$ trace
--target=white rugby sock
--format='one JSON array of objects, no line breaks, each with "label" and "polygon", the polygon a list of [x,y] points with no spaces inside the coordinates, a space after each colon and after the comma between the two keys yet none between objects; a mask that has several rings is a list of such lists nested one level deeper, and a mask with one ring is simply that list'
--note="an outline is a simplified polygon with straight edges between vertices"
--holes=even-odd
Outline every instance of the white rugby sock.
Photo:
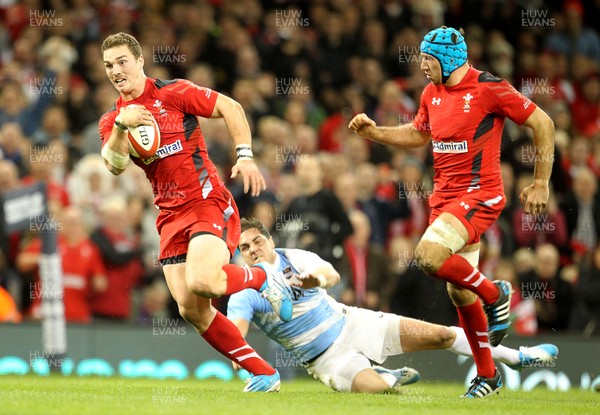
[{"label": "white rugby sock", "polygon": [[[466,336],[463,329],[459,327],[451,326],[448,328],[454,331],[456,335],[454,343],[446,350],[448,350],[460,355],[468,356],[472,356],[472,352]],[[506,364],[514,364],[519,363],[519,351],[500,345],[495,347],[491,347],[492,358]]]}]

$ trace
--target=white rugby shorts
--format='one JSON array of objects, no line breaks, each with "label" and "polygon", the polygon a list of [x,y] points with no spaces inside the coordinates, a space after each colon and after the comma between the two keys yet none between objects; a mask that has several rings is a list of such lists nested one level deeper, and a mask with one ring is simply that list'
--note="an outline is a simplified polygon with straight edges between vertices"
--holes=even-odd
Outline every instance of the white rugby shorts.
[{"label": "white rugby shorts", "polygon": [[400,339],[400,316],[393,314],[342,305],[344,314],[346,314],[346,323],[340,335],[332,345],[320,356],[314,361],[304,366],[309,374],[334,390],[342,392],[350,392],[353,378],[361,371],[372,367],[372,361],[381,364],[389,356],[403,354]]}]

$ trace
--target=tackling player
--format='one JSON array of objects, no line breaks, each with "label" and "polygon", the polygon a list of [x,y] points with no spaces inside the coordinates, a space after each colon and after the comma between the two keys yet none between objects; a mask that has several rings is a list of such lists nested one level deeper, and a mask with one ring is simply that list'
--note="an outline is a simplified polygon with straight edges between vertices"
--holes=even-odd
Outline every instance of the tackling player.
[{"label": "tackling player", "polygon": [[[268,303],[254,290],[244,290],[231,296],[228,303],[228,316],[238,327],[243,335],[247,333],[251,322],[255,323],[264,333],[280,344],[316,378],[334,390],[349,392],[381,392],[416,382],[419,378],[418,372],[410,368],[392,370],[372,365],[372,361],[381,364],[388,356],[424,350],[446,349],[462,355],[472,355],[464,330],[458,327],[446,327],[396,315],[348,306],[336,302],[324,289],[332,287],[341,278],[333,266],[312,252],[296,249],[276,249],[272,237],[262,223],[255,219],[241,221],[241,234],[239,248],[246,263],[250,266],[262,262],[273,264],[294,287],[294,315],[290,322],[281,321]],[[554,360],[559,353],[555,345],[544,344],[534,347],[522,347],[516,350],[501,346],[491,348],[492,356],[515,369],[536,365],[546,364]]]},{"label": "tackling player", "polygon": [[505,203],[500,167],[500,143],[505,118],[532,129],[536,151],[534,182],[521,191],[520,198],[528,214],[539,214],[545,208],[549,197],[548,183],[553,162],[554,146],[553,142],[554,126],[548,115],[506,81],[471,67],[467,61],[467,47],[462,32],[443,26],[428,33],[420,45],[422,70],[431,82],[423,91],[418,112],[413,122],[395,127],[380,127],[364,114],[356,115],[348,126],[359,135],[379,143],[400,147],[416,147],[432,143],[434,159],[434,189],[430,199],[431,212],[430,224],[416,248],[416,257],[421,268],[430,275],[447,281],[449,294],[455,304],[460,320],[469,340],[477,367],[477,375],[463,398],[482,398],[498,391],[503,382],[492,360],[490,346],[497,346],[506,335],[509,326],[511,287],[507,281],[490,281],[477,269],[480,237],[498,217]]},{"label": "tackling player", "polygon": [[123,32],[107,36],[101,47],[107,76],[120,95],[114,107],[102,116],[99,125],[103,155],[108,169],[115,175],[122,173],[130,162],[128,127],[153,124],[152,117],[157,121],[161,136],[161,146],[154,157],[143,159],[131,156],[131,161],[144,170],[153,188],[155,204],[160,211],[156,225],[160,236],[160,260],[171,293],[178,304],[180,313],[212,347],[254,375],[244,391],[279,391],[280,379],[278,372],[270,366],[246,343],[236,327],[224,316],[211,306],[210,298],[233,293],[245,288],[260,290],[284,321],[291,319],[292,305],[289,291],[280,275],[273,272],[267,264],[258,264],[250,269],[228,264],[239,238],[239,215],[234,201],[209,158],[197,117],[224,118],[229,132],[236,144],[238,159],[232,170],[232,179],[240,173],[244,182],[244,191],[256,196],[265,188],[265,181],[253,160],[250,129],[242,108],[239,103],[210,89],[198,86],[187,80],[164,80],[148,78],[143,72],[144,60],[140,43],[132,36]]}]

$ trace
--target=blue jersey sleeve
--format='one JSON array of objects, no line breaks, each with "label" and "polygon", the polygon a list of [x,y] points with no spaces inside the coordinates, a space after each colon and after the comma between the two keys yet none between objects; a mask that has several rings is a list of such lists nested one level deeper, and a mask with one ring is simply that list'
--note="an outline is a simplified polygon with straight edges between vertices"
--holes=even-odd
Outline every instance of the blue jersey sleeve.
[{"label": "blue jersey sleeve", "polygon": [[250,289],[245,289],[230,296],[228,303],[227,314],[228,319],[232,320],[241,319],[251,322],[255,313],[259,308],[261,298],[257,291]]}]

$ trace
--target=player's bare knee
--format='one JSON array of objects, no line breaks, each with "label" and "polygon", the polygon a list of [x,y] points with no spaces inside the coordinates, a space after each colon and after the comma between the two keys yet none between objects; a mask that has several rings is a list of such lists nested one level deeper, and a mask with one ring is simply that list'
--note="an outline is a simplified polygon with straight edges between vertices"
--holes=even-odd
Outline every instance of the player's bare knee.
[{"label": "player's bare knee", "polygon": [[178,310],[181,317],[193,326],[195,327],[198,325],[200,318],[197,309],[192,308],[188,308],[181,305],[179,305]]},{"label": "player's bare knee", "polygon": [[201,296],[207,298],[213,298],[218,297],[223,294],[218,292],[217,293],[215,281],[217,280],[217,276],[213,276],[207,272],[201,274],[195,272],[190,275],[186,275],[186,283],[189,291],[196,295]]},{"label": "player's bare knee", "polygon": [[452,254],[451,250],[437,243],[425,240],[421,240],[418,244],[415,250],[415,259],[420,269],[429,274],[437,272],[443,264]]},{"label": "player's bare knee", "polygon": [[436,332],[436,334],[440,348],[445,349],[451,347],[455,339],[455,334],[452,330],[447,327],[443,326],[439,326]]},{"label": "player's bare knee", "polygon": [[198,309],[196,306],[191,308],[180,305],[179,306],[178,310],[182,318],[195,328],[198,333],[203,333],[209,326],[213,318],[213,312],[209,309],[203,311]]}]

